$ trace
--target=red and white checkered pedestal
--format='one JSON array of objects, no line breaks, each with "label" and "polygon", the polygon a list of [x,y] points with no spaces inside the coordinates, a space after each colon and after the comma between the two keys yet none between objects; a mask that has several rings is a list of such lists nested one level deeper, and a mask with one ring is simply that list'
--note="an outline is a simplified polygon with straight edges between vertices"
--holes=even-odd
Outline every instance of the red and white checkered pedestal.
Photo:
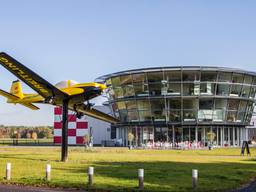
[{"label": "red and white checkered pedestal", "polygon": [[[69,111],[68,118],[68,144],[71,145],[82,145],[84,140],[84,136],[87,134],[88,134],[88,121],[83,118],[79,119],[75,117],[77,116],[71,111]],[[62,138],[62,111],[61,107],[55,107],[54,110],[54,144],[61,144]]]}]

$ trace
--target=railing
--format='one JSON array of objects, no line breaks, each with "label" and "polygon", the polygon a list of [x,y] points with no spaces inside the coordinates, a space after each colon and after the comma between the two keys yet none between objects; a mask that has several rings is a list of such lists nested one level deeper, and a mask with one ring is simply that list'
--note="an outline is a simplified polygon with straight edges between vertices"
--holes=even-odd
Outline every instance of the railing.
[{"label": "railing", "polygon": [[21,138],[19,139],[5,138],[1,138],[3,139],[0,139],[0,145],[31,145],[29,146],[38,145],[53,145],[53,139],[25,139]]}]

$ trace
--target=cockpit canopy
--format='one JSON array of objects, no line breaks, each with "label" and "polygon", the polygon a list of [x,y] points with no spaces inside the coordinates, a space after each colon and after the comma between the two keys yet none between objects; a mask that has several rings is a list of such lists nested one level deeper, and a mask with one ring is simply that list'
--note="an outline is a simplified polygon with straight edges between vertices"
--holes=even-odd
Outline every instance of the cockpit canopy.
[{"label": "cockpit canopy", "polygon": [[73,80],[64,80],[66,81],[62,81],[56,84],[55,86],[60,89],[67,88],[72,86],[76,84],[77,84],[79,83]]}]

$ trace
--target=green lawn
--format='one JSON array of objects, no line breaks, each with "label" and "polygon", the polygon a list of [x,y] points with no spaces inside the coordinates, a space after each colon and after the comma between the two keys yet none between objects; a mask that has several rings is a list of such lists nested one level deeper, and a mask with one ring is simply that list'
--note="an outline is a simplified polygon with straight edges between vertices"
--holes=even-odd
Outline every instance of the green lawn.
[{"label": "green lawn", "polygon": [[[7,182],[4,180],[5,172],[5,167],[7,162],[12,162],[12,183],[31,185],[43,185],[63,187],[87,188],[87,170],[88,166],[94,166],[95,170],[94,187],[95,191],[137,191],[137,169],[141,168],[145,168],[145,191],[191,191],[191,169],[198,169],[199,173],[199,187],[197,191],[223,191],[237,187],[249,181],[251,178],[256,177],[256,160],[255,162],[256,149],[251,149],[252,157],[240,156],[240,149],[236,148],[228,149],[214,149],[213,151],[203,150],[130,150],[122,148],[95,148],[92,150],[86,150],[83,148],[69,148],[69,161],[65,163],[60,162],[60,148],[56,147],[0,147],[0,173],[1,182]],[[44,180],[45,172],[45,166],[48,161],[52,166],[52,180],[48,183]]]}]

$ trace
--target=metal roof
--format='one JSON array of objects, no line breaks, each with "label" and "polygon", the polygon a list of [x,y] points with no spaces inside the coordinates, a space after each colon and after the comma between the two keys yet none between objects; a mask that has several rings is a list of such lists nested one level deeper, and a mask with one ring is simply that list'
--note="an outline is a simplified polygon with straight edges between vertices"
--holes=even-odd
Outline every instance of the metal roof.
[{"label": "metal roof", "polygon": [[128,70],[117,72],[101,76],[95,79],[97,80],[94,80],[100,82],[104,81],[109,78],[112,77],[124,75],[140,73],[152,72],[163,71],[177,71],[181,70],[192,71],[198,71],[196,70],[203,71],[215,71],[232,72],[249,75],[256,76],[256,72],[248,71],[235,68],[222,67],[206,66],[169,66],[165,67],[159,67],[143,68]]}]

